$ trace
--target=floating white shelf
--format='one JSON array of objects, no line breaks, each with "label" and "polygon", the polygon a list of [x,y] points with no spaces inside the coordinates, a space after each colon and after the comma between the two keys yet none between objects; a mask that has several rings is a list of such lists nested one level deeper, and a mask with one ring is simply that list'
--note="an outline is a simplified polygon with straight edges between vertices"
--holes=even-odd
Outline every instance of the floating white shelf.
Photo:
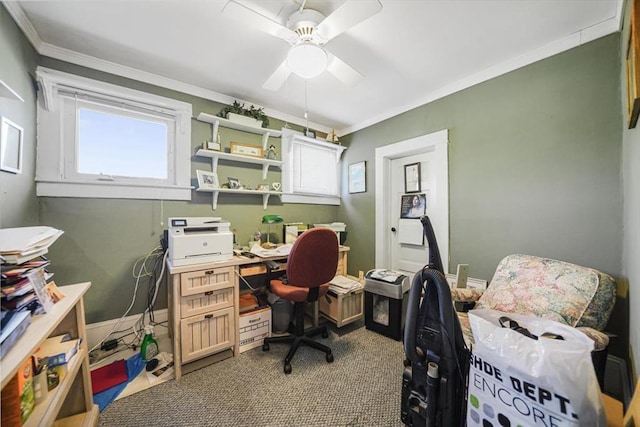
[{"label": "floating white shelf", "polygon": [[258,164],[263,166],[262,180],[266,179],[267,173],[270,166],[282,169],[283,162],[282,161],[266,159],[261,158],[227,153],[218,151],[200,149],[195,153],[198,156],[211,158],[212,166],[212,172],[217,172],[218,159],[221,159],[243,163]]},{"label": "floating white shelf", "polygon": [[217,209],[217,205],[218,195],[221,193],[249,194],[255,194],[262,195],[263,199],[263,209],[266,210],[268,205],[269,196],[274,195],[281,196],[283,192],[273,191],[249,190],[223,189],[211,189],[199,188],[195,190],[198,192],[205,192],[212,193],[212,209],[215,210]]},{"label": "floating white shelf", "polygon": [[262,140],[263,150],[266,151],[269,137],[281,138],[282,132],[277,130],[265,128],[250,126],[234,122],[224,118],[204,113],[200,113],[197,118],[200,121],[212,124],[212,134],[214,139],[218,133],[218,128],[219,126],[256,134],[262,135]]}]

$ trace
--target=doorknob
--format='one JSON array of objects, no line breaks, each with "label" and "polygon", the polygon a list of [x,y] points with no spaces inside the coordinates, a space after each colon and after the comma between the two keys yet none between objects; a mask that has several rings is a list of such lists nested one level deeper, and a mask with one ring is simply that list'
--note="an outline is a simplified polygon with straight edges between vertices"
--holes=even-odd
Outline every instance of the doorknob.
[{"label": "doorknob", "polygon": [[395,227],[393,227],[392,226],[391,231],[395,233],[397,231]]}]

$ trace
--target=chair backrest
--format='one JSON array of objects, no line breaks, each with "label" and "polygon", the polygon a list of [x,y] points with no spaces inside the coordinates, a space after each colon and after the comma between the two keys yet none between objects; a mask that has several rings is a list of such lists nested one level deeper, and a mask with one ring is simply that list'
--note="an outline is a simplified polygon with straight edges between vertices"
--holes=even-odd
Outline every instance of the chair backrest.
[{"label": "chair backrest", "polygon": [[338,262],[338,254],[339,250],[337,237],[334,231],[327,228],[313,228],[306,231],[299,236],[294,243],[288,257],[287,266],[287,278],[289,283],[295,286],[308,288],[317,287],[330,281],[336,274]]},{"label": "chair backrest", "polygon": [[504,258],[499,264],[489,286],[478,302],[475,308],[486,308],[506,312],[530,315],[557,321],[576,327],[589,327],[602,331],[605,327],[615,303],[616,286],[615,281],[611,276],[593,269],[561,261],[522,254],[514,254]]}]

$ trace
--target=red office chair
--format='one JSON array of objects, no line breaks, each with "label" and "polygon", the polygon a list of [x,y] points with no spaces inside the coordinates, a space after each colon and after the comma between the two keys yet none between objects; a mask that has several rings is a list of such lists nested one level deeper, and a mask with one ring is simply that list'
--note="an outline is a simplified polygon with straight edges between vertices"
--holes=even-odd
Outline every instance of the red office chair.
[{"label": "red office chair", "polygon": [[269,284],[271,292],[284,299],[294,302],[294,334],[290,335],[265,338],[262,350],[268,351],[271,343],[292,343],[284,361],[284,374],[291,374],[291,362],[298,348],[302,344],[325,352],[327,362],[332,363],[334,359],[330,348],[311,338],[321,333],[323,338],[328,337],[328,331],[325,325],[304,329],[305,302],[315,302],[329,291],[329,281],[335,276],[338,262],[338,242],[335,232],[326,228],[313,228],[306,231],[298,237],[293,246],[288,257],[286,277],[270,280]]}]

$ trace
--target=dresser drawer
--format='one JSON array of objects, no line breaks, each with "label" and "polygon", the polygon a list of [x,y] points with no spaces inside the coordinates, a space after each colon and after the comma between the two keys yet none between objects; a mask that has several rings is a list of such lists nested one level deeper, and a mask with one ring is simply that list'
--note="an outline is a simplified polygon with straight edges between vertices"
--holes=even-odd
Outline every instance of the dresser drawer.
[{"label": "dresser drawer", "polygon": [[202,315],[194,316],[181,320],[181,340],[182,362],[184,363],[204,357],[235,346],[235,338],[236,332],[233,307]]},{"label": "dresser drawer", "polygon": [[233,267],[223,267],[221,268],[214,268],[185,273],[181,274],[180,287],[181,297],[203,293],[210,291],[214,291],[234,285],[233,274]]},{"label": "dresser drawer", "polygon": [[221,288],[187,296],[180,297],[180,314],[181,318],[185,318],[205,313],[209,313],[213,311],[233,306],[234,302],[234,286],[227,284],[216,284]]}]

